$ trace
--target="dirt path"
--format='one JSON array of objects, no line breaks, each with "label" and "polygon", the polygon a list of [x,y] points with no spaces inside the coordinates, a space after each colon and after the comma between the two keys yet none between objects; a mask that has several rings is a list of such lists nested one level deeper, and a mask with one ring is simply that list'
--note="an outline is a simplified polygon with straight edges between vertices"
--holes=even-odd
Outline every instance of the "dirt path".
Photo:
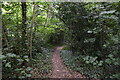
[{"label": "dirt path", "polygon": [[80,73],[74,72],[70,72],[67,68],[63,63],[62,59],[60,58],[60,54],[59,54],[61,50],[63,47],[57,47],[54,53],[53,52],[52,61],[53,65],[52,63],[53,66],[52,73],[50,77],[51,78],[84,78]]},{"label": "dirt path", "polygon": [[[60,56],[60,52],[63,47],[57,47],[53,54],[52,59],[52,65],[53,67],[52,72],[51,70],[49,74],[47,74],[43,75],[49,78],[79,78],[79,80],[100,80],[98,79],[86,79],[86,77],[80,73],[71,71],[70,72],[64,64]],[[32,79],[33,78],[40,78],[41,74],[39,73],[37,68],[36,67],[33,71]]]}]

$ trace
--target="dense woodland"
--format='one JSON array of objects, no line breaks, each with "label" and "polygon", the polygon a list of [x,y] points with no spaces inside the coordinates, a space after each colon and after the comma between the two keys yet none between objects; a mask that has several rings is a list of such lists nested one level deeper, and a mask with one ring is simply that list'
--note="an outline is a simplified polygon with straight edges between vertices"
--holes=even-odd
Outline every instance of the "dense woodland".
[{"label": "dense woodland", "polygon": [[120,2],[114,2],[110,3],[106,2],[93,2],[95,3],[89,2],[3,2],[2,5],[2,50],[3,54],[0,57],[3,61],[2,68],[2,77],[6,79],[9,78],[32,78],[33,73],[35,68],[37,68],[37,72],[40,74],[39,78],[47,78],[46,75],[49,74],[52,69],[52,65],[51,58],[53,52],[57,46],[65,46],[60,53],[60,57],[62,58],[64,63],[68,69],[79,72],[90,78],[97,78],[103,80],[107,78],[116,78],[116,80],[120,80],[120,37]]}]

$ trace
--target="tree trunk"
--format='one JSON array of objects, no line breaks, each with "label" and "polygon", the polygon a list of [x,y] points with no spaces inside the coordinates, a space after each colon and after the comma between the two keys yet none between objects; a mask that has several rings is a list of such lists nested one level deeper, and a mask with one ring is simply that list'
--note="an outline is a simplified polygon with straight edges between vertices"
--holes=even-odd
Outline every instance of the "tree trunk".
[{"label": "tree trunk", "polygon": [[[118,7],[118,11],[119,13],[118,18],[119,16],[118,21],[118,30],[119,28],[118,33],[118,43],[119,41],[118,46],[118,53],[120,53],[120,3],[119,1]],[[119,55],[119,57],[120,57],[120,56]]]},{"label": "tree trunk", "polygon": [[[2,7],[2,2],[0,2],[0,54],[2,54],[2,9],[1,11]],[[0,80],[2,80],[2,74],[3,76],[2,71],[2,60],[0,58]]]},{"label": "tree trunk", "polygon": [[23,52],[25,52],[26,44],[26,26],[27,28],[26,21],[26,2],[22,2],[22,6],[21,4],[22,8],[22,40]]},{"label": "tree trunk", "polygon": [[2,42],[2,2],[0,2],[0,39]]},{"label": "tree trunk", "polygon": [[16,11],[16,25],[17,29],[15,35],[16,44],[16,48],[18,55],[20,52],[20,50],[19,45],[20,47],[19,40],[20,42],[19,37],[19,29],[18,31],[19,27],[19,22],[18,13]]},{"label": "tree trunk", "polygon": [[30,58],[32,58],[32,43],[33,33],[33,29],[35,26],[34,22],[35,20],[35,3],[34,1],[34,6],[33,10],[32,19],[31,29],[30,36]]}]

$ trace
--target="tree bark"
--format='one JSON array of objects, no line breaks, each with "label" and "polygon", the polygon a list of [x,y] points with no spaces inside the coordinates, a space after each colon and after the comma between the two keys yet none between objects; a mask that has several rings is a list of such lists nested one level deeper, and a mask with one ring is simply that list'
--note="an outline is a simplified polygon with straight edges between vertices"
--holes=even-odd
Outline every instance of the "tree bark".
[{"label": "tree bark", "polygon": [[19,40],[19,29],[18,31],[19,27],[19,19],[17,11],[16,14],[16,27],[17,29],[15,35],[16,44],[16,48],[18,55],[20,52],[20,50],[19,45],[20,47]]},{"label": "tree bark", "polygon": [[[118,20],[118,30],[119,28],[118,33],[118,43],[119,41],[118,46],[118,53],[120,53],[120,2],[119,0],[118,7],[118,13],[119,11]],[[120,55],[119,56],[120,58]]]},{"label": "tree bark", "polygon": [[25,52],[26,44],[26,26],[27,28],[26,21],[26,2],[22,2],[22,6],[21,4],[22,8],[22,40],[23,52]]},{"label": "tree bark", "polygon": [[35,5],[36,3],[34,1],[34,6],[33,10],[32,19],[31,29],[30,36],[30,58],[32,58],[32,43],[33,33],[34,29],[33,29],[35,26],[34,22],[35,20]]}]

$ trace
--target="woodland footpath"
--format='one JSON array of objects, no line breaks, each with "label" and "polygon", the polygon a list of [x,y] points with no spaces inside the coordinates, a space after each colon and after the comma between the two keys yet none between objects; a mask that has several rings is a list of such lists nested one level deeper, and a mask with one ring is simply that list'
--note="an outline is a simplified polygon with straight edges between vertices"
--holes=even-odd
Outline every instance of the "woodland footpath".
[{"label": "woodland footpath", "polygon": [[2,54],[0,54],[0,59],[2,59],[2,79],[15,78],[20,78],[18,79],[27,78],[82,78],[88,80],[85,78],[104,80],[112,80],[110,79],[120,80],[120,23],[120,2],[93,2],[95,3],[89,2],[2,2],[2,7],[0,10],[2,17]]}]

